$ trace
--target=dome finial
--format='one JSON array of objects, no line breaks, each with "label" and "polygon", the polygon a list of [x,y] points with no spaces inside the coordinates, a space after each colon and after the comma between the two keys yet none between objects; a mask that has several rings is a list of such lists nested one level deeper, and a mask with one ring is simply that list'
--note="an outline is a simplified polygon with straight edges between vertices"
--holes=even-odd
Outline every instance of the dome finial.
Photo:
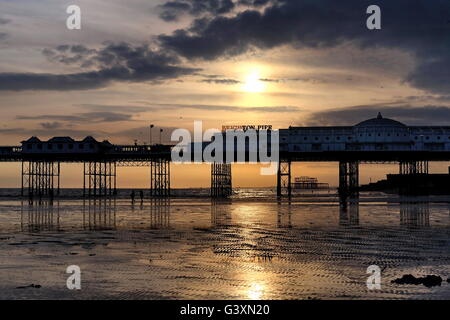
[{"label": "dome finial", "polygon": [[380,111],[379,113],[378,111],[377,119],[382,119],[383,118]]}]

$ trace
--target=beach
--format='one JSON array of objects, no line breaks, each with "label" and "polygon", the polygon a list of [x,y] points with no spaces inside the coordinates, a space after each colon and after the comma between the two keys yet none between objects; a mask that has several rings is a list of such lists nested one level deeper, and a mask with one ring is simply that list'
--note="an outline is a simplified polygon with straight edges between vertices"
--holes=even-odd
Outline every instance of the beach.
[{"label": "beach", "polygon": [[[227,200],[213,201],[206,197],[176,197],[169,200],[137,200],[134,204],[127,198],[91,200],[72,198],[29,204],[27,200],[3,197],[0,203],[0,299],[300,299],[450,299],[450,284],[446,281],[450,276],[450,205],[444,201],[434,202],[411,198],[401,203],[384,196],[362,196],[359,202],[351,203],[344,209],[332,196],[314,197],[295,197],[291,202],[245,196],[253,191],[242,191],[243,196]],[[395,284],[390,282],[407,274],[417,276],[436,275],[444,280],[440,286],[427,287],[423,285]],[[77,264],[81,271],[81,290],[69,290],[66,285],[67,278],[66,267]],[[368,290],[366,282],[368,277],[367,268],[372,265],[380,266],[381,271],[381,290]]]}]

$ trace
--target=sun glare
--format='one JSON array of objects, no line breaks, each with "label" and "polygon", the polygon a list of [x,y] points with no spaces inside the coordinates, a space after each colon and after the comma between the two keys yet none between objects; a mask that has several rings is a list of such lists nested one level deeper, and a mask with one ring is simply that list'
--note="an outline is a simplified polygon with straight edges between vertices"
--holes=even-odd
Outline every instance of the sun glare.
[{"label": "sun glare", "polygon": [[253,300],[260,300],[263,295],[264,287],[261,285],[257,283],[254,283],[248,291],[247,293],[248,297],[249,298]]},{"label": "sun glare", "polygon": [[256,93],[263,92],[265,89],[265,85],[260,79],[260,75],[258,71],[253,71],[252,73],[248,74],[242,87],[243,91],[251,93]]}]

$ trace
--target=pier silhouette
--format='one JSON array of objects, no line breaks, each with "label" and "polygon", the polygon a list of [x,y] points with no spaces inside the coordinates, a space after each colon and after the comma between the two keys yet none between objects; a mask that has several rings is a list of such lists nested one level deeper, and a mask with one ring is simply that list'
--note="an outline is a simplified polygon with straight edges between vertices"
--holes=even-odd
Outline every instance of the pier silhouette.
[{"label": "pier silhouette", "polygon": [[[382,117],[380,113],[376,118],[370,119],[353,126],[307,127],[290,127],[286,129],[279,129],[279,149],[271,152],[278,152],[277,185],[277,197],[282,198],[291,198],[293,186],[291,171],[292,162],[339,162],[339,183],[338,194],[342,200],[357,199],[359,195],[359,164],[364,163],[399,163],[399,174],[411,177],[410,181],[417,181],[414,177],[420,175],[429,175],[429,161],[450,161],[450,127],[415,126],[409,127],[397,121]],[[60,193],[60,163],[83,163],[83,196],[88,197],[114,196],[117,192],[117,167],[141,166],[150,168],[151,173],[149,186],[151,197],[170,197],[171,180],[170,173],[173,145],[115,145],[106,140],[100,142],[91,137],[78,141],[68,137],[56,137],[43,142],[35,136],[22,142],[21,146],[8,146],[0,147],[0,162],[22,162],[21,184],[22,196],[28,195],[29,199],[46,197],[52,199]],[[232,175],[231,164],[237,162],[250,162],[251,153],[259,152],[259,139],[253,147],[250,139],[243,130],[245,156],[240,158],[236,154],[236,149],[227,149],[223,156],[223,161],[211,162],[211,197],[216,198],[232,196]],[[194,160],[200,158],[202,162],[206,162],[194,147],[192,143],[189,150]],[[420,186],[416,185],[401,193],[413,192]],[[201,152],[212,142],[202,142]],[[226,137],[229,132],[218,133]],[[233,154],[229,158],[227,152]],[[261,162],[258,156],[256,162]]]}]

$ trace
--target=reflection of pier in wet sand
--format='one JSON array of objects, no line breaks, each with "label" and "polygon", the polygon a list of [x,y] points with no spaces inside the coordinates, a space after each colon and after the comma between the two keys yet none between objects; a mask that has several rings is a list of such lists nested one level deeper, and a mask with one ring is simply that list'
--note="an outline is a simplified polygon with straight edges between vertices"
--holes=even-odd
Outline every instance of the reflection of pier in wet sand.
[{"label": "reflection of pier in wet sand", "polygon": [[[53,201],[45,200],[31,204],[26,201],[21,201],[20,220],[21,230],[30,232],[51,231],[62,231],[62,222],[79,224],[85,230],[116,230],[119,222],[124,228],[133,228],[136,222],[141,226],[145,225],[149,229],[171,229],[171,200],[167,198],[152,198],[141,203],[137,212],[147,212],[147,215],[134,215],[135,205],[131,204],[131,212],[127,213],[118,220],[117,215],[118,201],[115,197],[107,198],[82,199],[81,214],[78,219],[75,215],[66,216],[60,208],[67,204],[62,200]],[[430,227],[430,203],[426,201],[401,200],[398,205],[399,220],[398,225],[414,228],[423,227]],[[213,229],[232,226],[233,209],[236,204],[232,199],[215,199],[210,202],[210,224]],[[294,228],[301,212],[301,204],[289,201],[278,201],[276,211],[273,218],[278,228]],[[360,226],[360,201],[355,201],[343,202],[335,209],[339,226]],[[130,208],[127,204],[125,208]]]},{"label": "reflection of pier in wet sand", "polygon": [[38,205],[26,204],[26,206],[22,200],[21,205],[21,230],[31,232],[50,231],[54,231],[59,230],[60,218],[59,205],[59,201],[54,202],[47,200],[41,200]]},{"label": "reflection of pier in wet sand", "polygon": [[112,230],[116,229],[116,199],[112,198],[101,198],[99,199],[95,199],[83,200],[83,228],[89,230]]},{"label": "reflection of pier in wet sand", "polygon": [[230,226],[232,221],[230,209],[231,207],[232,201],[228,199],[215,199],[211,201],[211,228],[217,228]]},{"label": "reflection of pier in wet sand", "polygon": [[277,207],[277,227],[280,228],[292,228],[292,206],[291,202],[285,203],[279,201]]},{"label": "reflection of pier in wet sand", "polygon": [[355,202],[350,202],[349,204],[341,202],[339,208],[339,224],[342,226],[358,226],[359,224],[359,202],[357,201],[353,201]]},{"label": "reflection of pier in wet sand", "polygon": [[400,202],[400,224],[404,226],[411,227],[430,227],[430,216],[429,203],[424,201],[418,202],[409,201],[405,202]]},{"label": "reflection of pier in wet sand", "polygon": [[150,229],[170,229],[170,200],[166,198],[157,198],[155,199],[151,199],[149,209],[150,207]]}]

